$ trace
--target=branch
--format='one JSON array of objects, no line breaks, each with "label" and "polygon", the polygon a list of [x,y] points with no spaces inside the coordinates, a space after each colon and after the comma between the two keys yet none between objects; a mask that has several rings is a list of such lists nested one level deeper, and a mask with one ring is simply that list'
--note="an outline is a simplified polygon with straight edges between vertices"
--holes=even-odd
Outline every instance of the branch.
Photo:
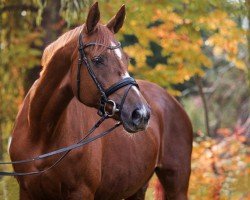
[{"label": "branch", "polygon": [[1,8],[0,9],[0,14],[2,14],[4,12],[13,11],[17,11],[28,10],[32,12],[36,12],[38,11],[38,7],[32,5],[18,4],[16,5],[7,5]]}]

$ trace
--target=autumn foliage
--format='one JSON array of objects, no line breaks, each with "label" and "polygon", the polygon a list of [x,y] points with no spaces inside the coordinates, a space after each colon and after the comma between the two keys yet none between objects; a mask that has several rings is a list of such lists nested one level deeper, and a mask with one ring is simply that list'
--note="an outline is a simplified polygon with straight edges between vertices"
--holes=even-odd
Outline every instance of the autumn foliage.
[{"label": "autumn foliage", "polygon": [[[189,193],[190,199],[199,200],[250,199],[249,187],[250,183],[250,168],[249,145],[250,141],[249,90],[249,49],[250,39],[249,29],[250,9],[250,1],[209,0],[128,0],[124,1],[110,0],[100,0],[99,2],[103,23],[106,23],[122,3],[126,3],[127,15],[125,24],[117,38],[121,41],[123,48],[129,55],[131,59],[129,69],[132,75],[137,78],[149,80],[160,85],[173,95],[177,96],[179,101],[183,104],[192,121],[195,139],[193,144],[192,171]],[[27,90],[39,74],[42,51],[46,46],[64,32],[85,22],[87,10],[92,1],[76,0],[47,1],[39,0],[1,0],[0,5],[0,156],[7,159],[6,149],[8,138],[11,132],[16,114]],[[16,183],[11,179],[5,179],[0,182],[0,199],[17,199]],[[160,191],[161,187],[155,175],[149,185],[146,199],[162,198]],[[203,116],[204,112],[204,98],[207,102],[207,113],[211,134],[206,134]],[[201,84],[197,86],[197,76]]]}]

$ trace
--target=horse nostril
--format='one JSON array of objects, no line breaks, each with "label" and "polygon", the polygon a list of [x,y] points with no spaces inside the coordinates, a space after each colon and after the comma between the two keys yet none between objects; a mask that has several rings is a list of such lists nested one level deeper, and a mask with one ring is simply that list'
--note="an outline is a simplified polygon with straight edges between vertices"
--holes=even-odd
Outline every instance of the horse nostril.
[{"label": "horse nostril", "polygon": [[135,126],[139,126],[141,123],[143,119],[143,114],[140,109],[137,109],[133,111],[132,116],[132,121]]},{"label": "horse nostril", "polygon": [[147,112],[147,113],[144,120],[146,121],[144,122],[148,122],[150,118],[150,112]]},{"label": "horse nostril", "polygon": [[134,110],[132,114],[132,122],[135,127],[142,129],[144,129],[148,123],[150,116],[150,111],[144,108],[140,109],[138,108]]}]

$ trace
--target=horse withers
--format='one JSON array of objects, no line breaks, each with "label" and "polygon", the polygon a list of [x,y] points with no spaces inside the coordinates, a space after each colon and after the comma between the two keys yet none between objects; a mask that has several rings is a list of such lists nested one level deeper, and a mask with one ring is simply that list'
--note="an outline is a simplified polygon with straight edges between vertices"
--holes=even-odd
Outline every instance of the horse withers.
[{"label": "horse withers", "polygon": [[[148,181],[155,171],[164,189],[166,199],[187,199],[187,194],[190,172],[190,163],[192,147],[192,126],[185,112],[178,102],[163,89],[151,82],[131,79],[127,71],[129,59],[127,54],[123,52],[114,36],[122,26],[125,18],[125,5],[117,13],[106,25],[99,24],[100,14],[97,2],[90,9],[85,24],[67,32],[46,48],[42,58],[43,69],[38,80],[34,83],[24,100],[16,119],[9,151],[12,161],[23,160],[73,144],[82,139],[98,119],[97,110],[101,116],[109,116],[93,134],[93,136],[110,128],[119,120],[122,124],[111,133],[83,147],[70,151],[58,165],[43,173],[31,176],[16,176],[20,189],[20,200],[56,200],[65,199],[69,200],[92,199],[144,199]],[[15,172],[22,172],[41,171],[51,166],[61,155],[57,155],[52,157],[25,164],[13,164]]]}]

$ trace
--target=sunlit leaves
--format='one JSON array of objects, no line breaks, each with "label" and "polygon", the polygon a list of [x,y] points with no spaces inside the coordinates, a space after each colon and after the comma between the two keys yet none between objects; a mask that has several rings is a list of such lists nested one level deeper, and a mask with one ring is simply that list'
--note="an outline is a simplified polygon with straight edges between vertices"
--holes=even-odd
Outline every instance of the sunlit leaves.
[{"label": "sunlit leaves", "polygon": [[221,135],[225,133],[226,134],[223,139],[211,139],[207,138],[200,141],[199,142],[195,141],[193,146],[192,161],[192,172],[190,184],[190,199],[203,199],[207,200],[212,199],[245,199],[244,197],[248,195],[249,175],[248,169],[249,161],[249,157],[246,150],[247,146],[245,146],[239,138],[236,133],[232,133],[229,129],[224,129],[220,131]]},{"label": "sunlit leaves", "polygon": [[136,45],[124,47],[124,50],[129,53],[128,54],[134,58],[136,62],[136,66],[140,68],[140,67],[144,67],[146,64],[146,56],[151,55],[151,52],[147,49],[143,47],[143,46],[139,44],[134,44]]},{"label": "sunlit leaves", "polygon": [[[133,73],[140,77],[144,77],[161,85],[166,87],[172,84],[181,83],[189,79],[196,74],[202,76],[204,75],[204,67],[213,67],[211,55],[207,55],[203,48],[208,46],[213,48],[213,56],[224,56],[227,61],[232,63],[237,67],[241,69],[246,69],[244,62],[238,60],[238,47],[240,43],[245,43],[244,32],[237,27],[236,24],[225,11],[221,8],[222,4],[218,1],[214,1],[210,4],[204,1],[180,1],[179,3],[170,1],[165,3],[161,2],[153,7],[151,3],[143,5],[136,1],[132,5],[144,11],[146,20],[140,20],[141,12],[136,12],[139,18],[134,18],[128,17],[123,33],[135,34],[139,42],[124,49],[138,62],[135,61]],[[166,57],[167,61],[155,67],[146,62],[148,56],[152,50],[149,43],[153,41],[162,47],[162,56]],[[133,13],[133,8],[129,8],[131,9]]]}]

